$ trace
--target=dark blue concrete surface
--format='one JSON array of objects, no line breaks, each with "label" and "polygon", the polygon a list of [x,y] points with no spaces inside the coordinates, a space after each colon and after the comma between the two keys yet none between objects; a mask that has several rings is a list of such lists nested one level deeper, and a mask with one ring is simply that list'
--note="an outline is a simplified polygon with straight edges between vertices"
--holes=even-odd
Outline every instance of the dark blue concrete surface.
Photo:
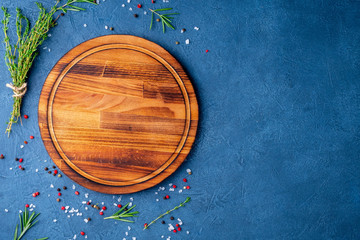
[{"label": "dark blue concrete surface", "polygon": [[[0,152],[7,157],[0,161],[0,239],[11,239],[17,219],[17,213],[27,203],[33,203],[41,214],[39,224],[28,232],[27,239],[48,236],[52,239],[71,239],[83,230],[90,239],[132,239],[161,239],[162,235],[176,239],[360,239],[360,65],[360,1],[337,1],[237,1],[182,1],[170,0],[169,4],[158,0],[155,6],[149,1],[101,0],[100,6],[90,6],[86,12],[67,14],[51,32],[52,36],[45,42],[29,76],[29,89],[24,100],[23,112],[31,117],[15,127],[11,138],[0,133]],[[156,195],[157,187],[134,194],[121,196],[125,204],[132,196],[141,214],[134,224],[106,222],[93,210],[84,211],[85,192],[95,202],[104,202],[108,207],[105,216],[116,210],[113,204],[119,196],[106,195],[90,191],[76,185],[81,195],[75,196],[71,187],[73,183],[68,177],[56,178],[44,172],[43,167],[53,165],[40,138],[37,122],[37,107],[41,88],[49,71],[64,53],[85,40],[112,33],[130,34],[146,38],[163,46],[181,62],[189,74],[196,89],[200,107],[201,119],[196,143],[191,153],[179,170],[160,185],[168,188],[169,182],[183,187],[182,178],[187,176],[192,189],[181,193],[172,193],[169,201],[162,200],[163,192]],[[147,231],[142,231],[142,225],[167,209],[182,201],[188,195],[193,201],[173,215],[184,220],[183,231],[175,234],[168,231],[165,225],[157,224]],[[141,13],[149,7],[174,7],[181,15],[176,17],[176,30],[162,34],[158,23],[154,30],[148,31],[150,18]],[[0,130],[5,132],[5,123],[11,110],[11,93],[4,85],[10,80],[5,65],[0,63]],[[18,5],[33,22],[38,13],[34,1],[2,0],[1,5],[7,6],[13,14]],[[59,209],[62,204],[78,209],[83,215],[69,218]],[[55,201],[56,190],[49,187],[52,183],[56,188],[66,185],[69,189],[64,193],[60,204]],[[17,170],[16,156],[24,158],[25,172]],[[21,150],[20,145],[32,134],[36,138]],[[30,194],[39,190],[42,194],[34,199]],[[104,29],[105,25],[115,27],[114,33]],[[193,176],[186,175],[186,168],[193,169]],[[87,224],[82,220],[90,216],[92,221]],[[140,2],[145,7],[140,10],[135,7]],[[53,1],[43,1],[48,8]],[[181,28],[188,29],[184,34],[179,33]],[[4,56],[4,48],[0,47],[0,55]],[[185,39],[190,39],[190,45],[185,45]],[[140,16],[136,19],[132,16],[135,12]],[[193,30],[196,25],[200,31]]]}]

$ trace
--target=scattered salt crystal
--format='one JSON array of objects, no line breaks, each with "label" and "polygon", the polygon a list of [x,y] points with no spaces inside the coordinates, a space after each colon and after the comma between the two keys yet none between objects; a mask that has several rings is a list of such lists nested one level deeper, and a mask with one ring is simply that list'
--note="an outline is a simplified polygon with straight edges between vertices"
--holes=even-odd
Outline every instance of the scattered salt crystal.
[{"label": "scattered salt crystal", "polygon": [[182,28],[180,32],[183,33],[184,33],[184,30]]},{"label": "scattered salt crystal", "polygon": [[191,232],[187,231],[185,232],[188,234]]},{"label": "scattered salt crystal", "polygon": [[169,191],[174,191],[175,189],[174,188],[170,188]]},{"label": "scattered salt crystal", "polygon": [[144,15],[147,15],[147,13],[148,12],[144,11]]},{"label": "scattered salt crystal", "polygon": [[164,235],[162,235],[161,238],[164,238]]},{"label": "scattered salt crystal", "polygon": [[88,198],[89,194],[90,193],[86,193],[84,194],[85,198]]},{"label": "scattered salt crystal", "polygon": [[50,194],[48,194],[48,197],[50,197]]},{"label": "scattered salt crystal", "polygon": [[74,214],[71,214],[71,216],[74,216]]},{"label": "scattered salt crystal", "polygon": [[115,199],[115,195],[113,195],[113,199]]},{"label": "scattered salt crystal", "polygon": [[50,188],[54,188],[54,185],[52,184],[51,183]]},{"label": "scattered salt crystal", "polygon": [[179,225],[182,225],[183,223],[181,219],[179,218],[177,218]]},{"label": "scattered salt crystal", "polygon": [[68,218],[70,218],[70,215],[67,215]]},{"label": "scattered salt crystal", "polygon": [[9,168],[11,170],[14,168]]},{"label": "scattered salt crystal", "polygon": [[125,235],[128,236],[128,232],[125,232]]},{"label": "scattered salt crystal", "polygon": [[48,52],[51,52],[51,49],[49,47]]},{"label": "scattered salt crystal", "polygon": [[132,2],[130,1],[132,0],[127,0],[128,3]]},{"label": "scattered salt crystal", "polygon": [[37,206],[33,205],[33,209],[34,208]]},{"label": "scattered salt crystal", "polygon": [[100,203],[103,205],[104,205],[104,202]]},{"label": "scattered salt crystal", "polygon": [[74,239],[78,238],[77,237],[76,233],[73,238]]},{"label": "scattered salt crystal", "polygon": [[5,212],[8,212],[8,209],[5,209]]},{"label": "scattered salt crystal", "polygon": [[117,201],[120,202],[122,198],[121,196],[120,196]]},{"label": "scattered salt crystal", "polygon": [[171,224],[167,224],[169,225],[168,230],[171,231],[175,229],[173,225]]},{"label": "scattered salt crystal", "polygon": [[88,219],[84,219],[84,222],[87,223],[88,223]]},{"label": "scattered salt crystal", "polygon": [[125,4],[120,5],[123,7],[125,7]]},{"label": "scattered salt crystal", "polygon": [[47,49],[46,45],[43,49]]},{"label": "scattered salt crystal", "polygon": [[36,169],[35,172],[38,172],[38,169]]},{"label": "scattered salt crystal", "polygon": [[183,190],[181,189],[180,188],[179,193],[182,193]]},{"label": "scattered salt crystal", "polygon": [[134,10],[130,7],[129,10],[130,11]]},{"label": "scattered salt crystal", "polygon": [[109,26],[105,25],[105,29],[108,29],[108,27]]},{"label": "scattered salt crystal", "polygon": [[87,239],[87,235],[86,234],[84,238]]},{"label": "scattered salt crystal", "polygon": [[172,238],[169,236],[168,235],[167,240],[170,240]]},{"label": "scattered salt crystal", "polygon": [[67,211],[69,210],[65,210],[65,213],[69,212]]},{"label": "scattered salt crystal", "polygon": [[69,206],[65,206],[66,211],[68,208],[69,210]]},{"label": "scattered salt crystal", "polygon": [[53,35],[49,34],[48,33],[48,37],[51,37]]},{"label": "scattered salt crystal", "polygon": [[197,32],[199,29],[199,28],[195,26],[194,28]]},{"label": "scattered salt crystal", "polygon": [[172,186],[174,184],[170,183],[169,186]]},{"label": "scattered salt crystal", "polygon": [[100,4],[100,1],[98,0],[95,1],[97,2],[95,3]]},{"label": "scattered salt crystal", "polygon": [[132,207],[132,203],[133,204],[131,201],[128,205],[130,207]]},{"label": "scattered salt crystal", "polygon": [[168,3],[170,1],[168,0],[163,0],[164,3]]},{"label": "scattered salt crystal", "polygon": [[188,173],[192,172],[191,169],[187,169],[186,172]]},{"label": "scattered salt crystal", "polygon": [[72,185],[72,189],[74,190],[76,188],[75,185]]},{"label": "scattered salt crystal", "polygon": [[88,210],[88,207],[85,207],[85,210]]},{"label": "scattered salt crystal", "polygon": [[87,24],[82,25],[85,27],[87,27]]},{"label": "scattered salt crystal", "polygon": [[112,204],[115,206],[117,206],[117,204],[115,203]]},{"label": "scattered salt crystal", "polygon": [[185,44],[189,44],[190,42],[189,38],[188,40],[187,38],[185,41]]},{"label": "scattered salt crystal", "polygon": [[35,209],[31,208],[29,210],[30,212],[34,210]]},{"label": "scattered salt crystal", "polygon": [[156,199],[157,203],[159,200],[160,199]]},{"label": "scattered salt crystal", "polygon": [[129,225],[128,228],[129,232],[131,229],[131,227]]},{"label": "scattered salt crystal", "polygon": [[123,238],[123,240],[126,240],[126,238]]},{"label": "scattered salt crystal", "polygon": [[86,201],[82,201],[82,204],[86,204],[87,202]]},{"label": "scattered salt crystal", "polygon": [[57,222],[57,219],[54,219],[53,221],[54,223]]},{"label": "scattered salt crystal", "polygon": [[47,160],[44,160],[44,162],[47,162]]},{"label": "scattered salt crystal", "polygon": [[136,237],[132,237],[132,240],[136,240]]},{"label": "scattered salt crystal", "polygon": [[133,201],[135,199],[132,197],[131,196],[130,201]]},{"label": "scattered salt crystal", "polygon": [[155,194],[158,194],[158,192],[155,192]]},{"label": "scattered salt crystal", "polygon": [[24,148],[24,145],[21,145],[20,147],[21,149]]},{"label": "scattered salt crystal", "polygon": [[22,213],[22,210],[19,210],[19,213]]},{"label": "scattered salt crystal", "polygon": [[33,204],[29,204],[31,205],[28,207],[32,208],[33,206]]}]

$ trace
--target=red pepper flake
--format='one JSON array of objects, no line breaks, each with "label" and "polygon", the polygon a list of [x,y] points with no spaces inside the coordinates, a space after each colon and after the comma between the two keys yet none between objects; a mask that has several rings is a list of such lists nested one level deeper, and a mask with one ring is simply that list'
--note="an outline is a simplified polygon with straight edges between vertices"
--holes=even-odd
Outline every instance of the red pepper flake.
[{"label": "red pepper flake", "polygon": [[24,115],[24,118],[27,119],[30,117],[28,115]]},{"label": "red pepper flake", "polygon": [[155,3],[155,0],[150,1],[153,3]]},{"label": "red pepper flake", "polygon": [[87,205],[90,205],[92,203],[89,201],[88,200]]},{"label": "red pepper flake", "polygon": [[28,208],[29,208],[29,204],[26,204],[25,207]]},{"label": "red pepper flake", "polygon": [[190,189],[190,186],[186,186],[186,189]]},{"label": "red pepper flake", "polygon": [[147,228],[148,224],[146,222],[144,225],[144,228]]},{"label": "red pepper flake", "polygon": [[54,174],[57,174],[59,172],[56,170],[54,170]]},{"label": "red pepper flake", "polygon": [[24,141],[24,144],[28,144],[28,142],[26,141]]},{"label": "red pepper flake", "polygon": [[23,158],[20,158],[19,161],[21,164],[23,162]]},{"label": "red pepper flake", "polygon": [[80,233],[81,235],[85,235],[85,232],[81,231]]},{"label": "red pepper flake", "polygon": [[178,226],[177,231],[181,231],[181,228],[179,227]]},{"label": "red pepper flake", "polygon": [[184,177],[183,182],[187,182],[187,179],[185,178]]},{"label": "red pepper flake", "polygon": [[208,50],[204,51],[207,53],[210,51]]},{"label": "red pepper flake", "polygon": [[98,213],[101,215],[105,214],[101,211]]},{"label": "red pepper flake", "polygon": [[58,196],[61,196],[62,195],[60,191],[58,194]]},{"label": "red pepper flake", "polygon": [[175,233],[178,231],[175,229],[172,231]]},{"label": "red pepper flake", "polygon": [[137,7],[140,8],[143,6],[140,4],[138,4]]},{"label": "red pepper flake", "polygon": [[104,207],[103,205],[102,210],[106,210],[107,209],[105,205]]},{"label": "red pepper flake", "polygon": [[123,206],[120,204],[118,204],[117,207],[120,208]]},{"label": "red pepper flake", "polygon": [[30,139],[34,139],[34,136],[30,136]]},{"label": "red pepper flake", "polygon": [[65,207],[63,206],[62,205],[61,210],[65,210]]},{"label": "red pepper flake", "polygon": [[0,156],[0,159],[4,159],[4,155],[2,153]]},{"label": "red pepper flake", "polygon": [[77,191],[74,192],[76,193],[74,194],[79,195],[79,192]]},{"label": "red pepper flake", "polygon": [[173,185],[173,188],[177,188],[177,186],[175,185]]},{"label": "red pepper flake", "polygon": [[165,198],[168,199],[171,197],[168,195],[166,195]]}]

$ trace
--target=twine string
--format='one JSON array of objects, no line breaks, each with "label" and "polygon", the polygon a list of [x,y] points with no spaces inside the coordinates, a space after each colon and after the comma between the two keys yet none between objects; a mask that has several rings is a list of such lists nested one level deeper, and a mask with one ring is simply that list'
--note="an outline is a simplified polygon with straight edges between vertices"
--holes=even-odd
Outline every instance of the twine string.
[{"label": "twine string", "polygon": [[5,84],[7,85],[5,86],[9,88],[12,89],[13,93],[14,93],[13,97],[20,98],[22,98],[25,94],[27,90],[27,84],[26,82],[24,83],[19,87],[14,86],[12,83]]}]

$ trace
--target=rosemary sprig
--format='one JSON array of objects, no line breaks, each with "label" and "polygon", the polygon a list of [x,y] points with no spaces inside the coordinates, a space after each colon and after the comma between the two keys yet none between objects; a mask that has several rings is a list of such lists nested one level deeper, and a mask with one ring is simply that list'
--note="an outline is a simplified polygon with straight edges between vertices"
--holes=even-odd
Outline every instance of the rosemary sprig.
[{"label": "rosemary sprig", "polygon": [[[20,229],[19,229],[19,225],[17,224],[15,229],[14,240],[20,240],[30,228],[34,226],[38,221],[35,221],[36,219],[40,214],[41,213],[35,214],[35,212],[33,212],[29,217],[29,213],[27,209],[25,207],[25,211],[21,214],[19,214],[20,224]],[[37,239],[39,240],[43,240],[48,239],[46,236],[45,238]],[[21,230],[20,231],[18,236],[18,230]]]},{"label": "rosemary sprig", "polygon": [[126,222],[135,222],[127,219],[124,218],[134,217],[137,217],[138,211],[130,212],[136,205],[135,205],[130,208],[126,210],[124,210],[129,204],[128,202],[126,205],[121,208],[111,216],[103,218],[106,219],[112,219],[121,221]]},{"label": "rosemary sprig", "polygon": [[185,204],[189,202],[192,199],[189,197],[187,197],[186,200],[179,205],[170,210],[169,210],[166,212],[162,214],[154,220],[148,224],[145,224],[144,230],[148,228],[159,219],[163,217],[171,212],[180,208],[181,207],[185,206]]},{"label": "rosemary sprig", "polygon": [[152,13],[151,19],[150,30],[152,29],[153,22],[154,18],[154,14],[155,14],[159,17],[162,22],[163,33],[165,33],[165,26],[166,26],[174,30],[175,29],[173,25],[171,23],[171,19],[173,19],[174,18],[169,15],[176,15],[180,13],[171,13],[161,14],[158,12],[165,11],[169,11],[173,9],[171,8],[156,9],[154,10],[149,8],[149,9]]},{"label": "rosemary sprig", "polygon": [[[10,15],[5,7],[1,7],[4,13],[4,17],[2,21],[3,26],[5,49],[5,61],[12,79],[12,85],[6,85],[14,91],[13,100],[13,107],[6,131],[10,135],[12,124],[17,123],[20,118],[21,121],[21,107],[22,99],[26,91],[26,81],[28,72],[32,65],[34,60],[38,54],[37,49],[43,42],[47,38],[47,34],[50,28],[55,26],[57,19],[53,19],[54,14],[59,11],[67,12],[68,11],[80,11],[85,9],[72,5],[76,3],[88,3],[97,4],[90,0],[67,0],[67,2],[61,6],[58,6],[61,0],[57,0],[55,4],[48,13],[40,3],[36,3],[40,11],[36,22],[30,30],[30,24],[28,19],[22,15],[20,9],[16,8],[16,31],[18,39],[16,44],[12,45],[10,44],[10,40],[8,34],[8,27]],[[23,24],[25,20],[25,27]]]}]

